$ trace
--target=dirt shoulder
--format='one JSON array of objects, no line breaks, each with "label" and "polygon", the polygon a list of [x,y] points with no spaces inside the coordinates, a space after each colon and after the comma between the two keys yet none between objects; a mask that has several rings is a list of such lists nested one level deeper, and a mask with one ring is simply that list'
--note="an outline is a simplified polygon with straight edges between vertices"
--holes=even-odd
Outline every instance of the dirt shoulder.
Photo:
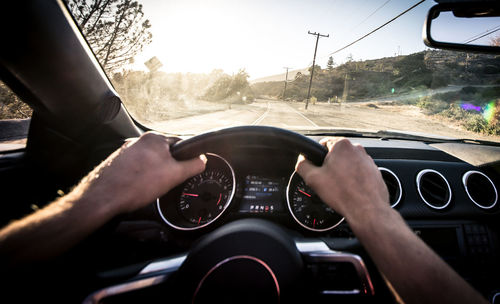
[{"label": "dirt shoulder", "polygon": [[350,128],[373,130],[396,130],[410,132],[416,132],[458,138],[465,138],[500,142],[500,136],[495,136],[471,132],[466,130],[456,122],[439,115],[427,115],[418,107],[411,105],[393,105],[385,103],[380,103],[332,104],[322,103],[310,104],[308,110],[304,110],[304,103],[294,103],[292,106],[320,126],[325,127]]}]

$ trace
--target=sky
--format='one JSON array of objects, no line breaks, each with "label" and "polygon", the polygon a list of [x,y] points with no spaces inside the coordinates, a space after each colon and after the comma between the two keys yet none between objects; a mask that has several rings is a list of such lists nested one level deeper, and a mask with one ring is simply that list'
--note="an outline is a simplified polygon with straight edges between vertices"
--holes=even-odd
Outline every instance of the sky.
[{"label": "sky", "polygon": [[481,45],[487,45],[491,43],[491,39],[499,35],[500,33],[500,17],[476,18],[455,18],[452,12],[441,12],[438,18],[433,21],[431,28],[431,36],[437,41],[460,43],[467,43]]},{"label": "sky", "polygon": [[[283,73],[285,67],[299,69],[311,66],[316,36],[309,35],[307,31],[329,34],[329,38],[320,38],[316,63],[325,68],[329,54],[367,33],[419,1],[417,0],[391,0],[371,17],[365,19],[388,0],[239,0],[186,0],[176,1],[140,0],[146,17],[151,21],[153,40],[135,59],[134,69],[146,69],[143,63],[155,55],[163,64],[162,71],[169,73],[183,72],[208,73],[214,69],[221,69],[230,74],[244,68],[252,79]],[[424,50],[425,46],[422,41],[422,30],[427,11],[436,3],[431,0],[427,0],[419,6],[379,31],[349,48],[332,56],[336,64],[345,62],[350,53],[355,61],[392,56],[399,53],[404,55]]]}]

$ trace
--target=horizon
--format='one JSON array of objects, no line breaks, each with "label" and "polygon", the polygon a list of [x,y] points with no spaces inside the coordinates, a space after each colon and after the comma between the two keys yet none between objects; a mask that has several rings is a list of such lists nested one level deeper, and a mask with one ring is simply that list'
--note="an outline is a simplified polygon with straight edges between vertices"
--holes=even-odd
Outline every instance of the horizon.
[{"label": "horizon", "polygon": [[[158,72],[164,73],[167,75],[173,75],[177,74],[186,75],[190,74],[197,75],[208,75],[215,71],[219,70],[228,75],[235,74],[238,72],[228,72],[217,68],[215,68],[210,71],[206,72],[195,72],[189,71],[185,72],[171,71],[165,71],[159,68]],[[402,57],[411,55],[422,52],[430,51],[434,51],[438,52],[447,50],[435,49],[428,48],[413,53],[401,55],[396,54],[391,56],[382,57],[373,59],[367,59],[353,60],[353,62],[362,62],[374,60],[381,60],[389,58]],[[283,76],[287,73],[285,72],[270,75],[266,75],[257,78],[249,77],[249,82],[253,84],[256,80],[268,78],[280,76]],[[306,72],[305,76],[310,74],[308,70],[312,65],[306,67],[294,69],[289,69],[289,79],[290,77],[290,73],[297,72]],[[134,72],[148,72],[147,68],[142,69],[128,70]],[[316,62],[315,66],[319,66],[323,69],[326,69],[326,64],[320,64]],[[343,62],[335,65],[334,68],[335,69],[345,64],[347,62]]]}]

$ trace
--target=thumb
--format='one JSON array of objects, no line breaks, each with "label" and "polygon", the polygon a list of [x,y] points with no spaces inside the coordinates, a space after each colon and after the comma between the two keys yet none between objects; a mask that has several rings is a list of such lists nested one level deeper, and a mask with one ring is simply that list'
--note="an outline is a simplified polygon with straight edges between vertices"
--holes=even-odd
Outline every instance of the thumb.
[{"label": "thumb", "polygon": [[301,154],[298,158],[295,168],[297,173],[303,178],[307,185],[308,183],[309,185],[309,180],[312,173],[319,169],[320,168],[316,166],[308,160]]},{"label": "thumb", "polygon": [[181,170],[180,177],[183,181],[191,177],[204,171],[207,161],[206,155],[202,154],[198,157],[196,157],[192,159],[182,161],[178,161],[178,164]]}]

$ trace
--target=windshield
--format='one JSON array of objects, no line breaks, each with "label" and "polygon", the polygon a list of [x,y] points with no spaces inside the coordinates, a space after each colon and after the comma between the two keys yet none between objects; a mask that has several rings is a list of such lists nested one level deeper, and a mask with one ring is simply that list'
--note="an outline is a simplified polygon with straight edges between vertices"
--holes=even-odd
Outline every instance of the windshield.
[{"label": "windshield", "polygon": [[[207,1],[198,0],[166,1],[144,0],[137,1],[116,0],[112,1],[68,0],[69,8],[131,115],[138,121],[153,129],[172,134],[189,135],[221,128],[242,125],[268,125],[304,132],[349,129],[374,131],[395,130],[414,134],[500,141],[500,56],[429,49],[422,42],[422,29],[428,9],[436,3],[432,1],[325,1],[266,0],[238,1],[225,0]],[[474,37],[488,29],[482,24],[464,29],[464,35]],[[500,36],[491,35],[489,43],[498,43]]]}]

